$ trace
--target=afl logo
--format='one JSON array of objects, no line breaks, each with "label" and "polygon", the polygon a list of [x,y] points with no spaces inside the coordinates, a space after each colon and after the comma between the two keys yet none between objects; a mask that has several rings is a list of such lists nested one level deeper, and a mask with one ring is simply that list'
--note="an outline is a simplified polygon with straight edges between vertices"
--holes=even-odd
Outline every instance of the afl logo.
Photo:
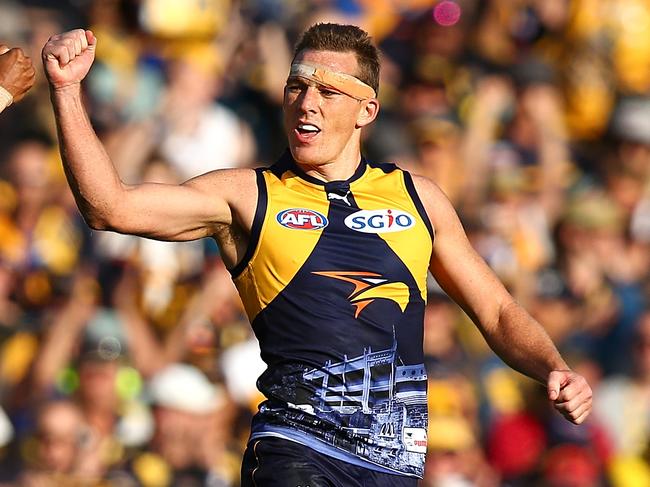
[{"label": "afl logo", "polygon": [[276,217],[278,223],[287,228],[305,230],[316,230],[324,228],[328,225],[328,219],[322,214],[313,210],[301,208],[294,208],[280,211]]},{"label": "afl logo", "polygon": [[345,225],[352,230],[364,233],[385,233],[402,231],[415,226],[415,218],[407,212],[394,209],[382,209],[380,210],[360,210],[348,216],[344,221]]}]

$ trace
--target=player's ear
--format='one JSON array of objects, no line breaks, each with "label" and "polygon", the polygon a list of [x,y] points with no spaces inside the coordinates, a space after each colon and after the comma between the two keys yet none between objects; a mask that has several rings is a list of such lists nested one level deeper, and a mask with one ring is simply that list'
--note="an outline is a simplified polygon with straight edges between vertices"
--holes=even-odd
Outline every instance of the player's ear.
[{"label": "player's ear", "polygon": [[379,101],[375,98],[371,98],[360,102],[361,106],[357,120],[356,127],[359,128],[363,127],[373,122],[377,116],[379,112]]}]

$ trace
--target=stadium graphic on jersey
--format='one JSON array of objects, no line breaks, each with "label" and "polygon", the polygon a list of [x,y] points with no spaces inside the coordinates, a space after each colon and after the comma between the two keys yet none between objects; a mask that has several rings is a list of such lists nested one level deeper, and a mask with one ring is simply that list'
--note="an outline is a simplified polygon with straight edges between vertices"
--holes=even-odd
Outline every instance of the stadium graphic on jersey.
[{"label": "stadium graphic on jersey", "polygon": [[[422,343],[427,271],[433,234],[408,174],[392,165],[375,165],[363,162],[350,180],[324,183],[303,174],[288,155],[270,168],[258,172],[259,195],[251,245],[244,260],[232,273],[268,368],[258,380],[258,388],[266,397],[253,420],[251,437],[275,436],[298,442],[320,452],[371,469],[417,477],[423,474],[427,434],[426,373],[423,364]],[[372,231],[360,231],[365,221]]]},{"label": "stadium graphic on jersey", "polygon": [[274,393],[281,392],[290,397],[294,396],[296,381],[303,388],[309,389],[311,394],[304,403],[279,406],[270,401],[262,405],[261,412],[266,418],[267,423],[262,430],[304,443],[326,453],[326,448],[305,437],[305,432],[313,436],[316,440],[384,467],[388,471],[421,475],[426,450],[427,430],[426,373],[423,365],[397,365],[396,341],[391,349],[373,351],[369,346],[360,356],[302,371],[301,378],[287,381],[287,387],[283,392],[275,388]]}]

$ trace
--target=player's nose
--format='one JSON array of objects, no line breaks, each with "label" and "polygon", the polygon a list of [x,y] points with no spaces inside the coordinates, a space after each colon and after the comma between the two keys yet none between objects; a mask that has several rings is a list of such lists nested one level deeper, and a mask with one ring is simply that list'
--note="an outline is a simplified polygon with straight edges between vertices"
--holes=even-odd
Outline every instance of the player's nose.
[{"label": "player's nose", "polygon": [[301,93],[299,101],[299,105],[302,111],[306,112],[315,111],[320,103],[320,95],[319,91],[317,87],[311,86],[307,86]]}]

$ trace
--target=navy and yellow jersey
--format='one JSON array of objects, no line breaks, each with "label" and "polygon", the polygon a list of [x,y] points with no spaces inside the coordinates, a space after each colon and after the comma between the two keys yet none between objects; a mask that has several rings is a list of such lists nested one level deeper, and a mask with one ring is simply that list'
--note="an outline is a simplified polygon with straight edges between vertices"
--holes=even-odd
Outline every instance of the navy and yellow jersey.
[{"label": "navy and yellow jersey", "polygon": [[257,382],[266,399],[253,421],[252,437],[276,436],[302,443],[321,452],[375,470],[422,477],[426,447],[427,407],[422,345],[427,271],[432,249],[433,231],[409,174],[391,164],[372,164],[363,160],[354,175],[347,181],[322,182],[303,173],[288,153],[270,168],[257,170],[258,200],[248,252],[232,273],[268,368]]}]

